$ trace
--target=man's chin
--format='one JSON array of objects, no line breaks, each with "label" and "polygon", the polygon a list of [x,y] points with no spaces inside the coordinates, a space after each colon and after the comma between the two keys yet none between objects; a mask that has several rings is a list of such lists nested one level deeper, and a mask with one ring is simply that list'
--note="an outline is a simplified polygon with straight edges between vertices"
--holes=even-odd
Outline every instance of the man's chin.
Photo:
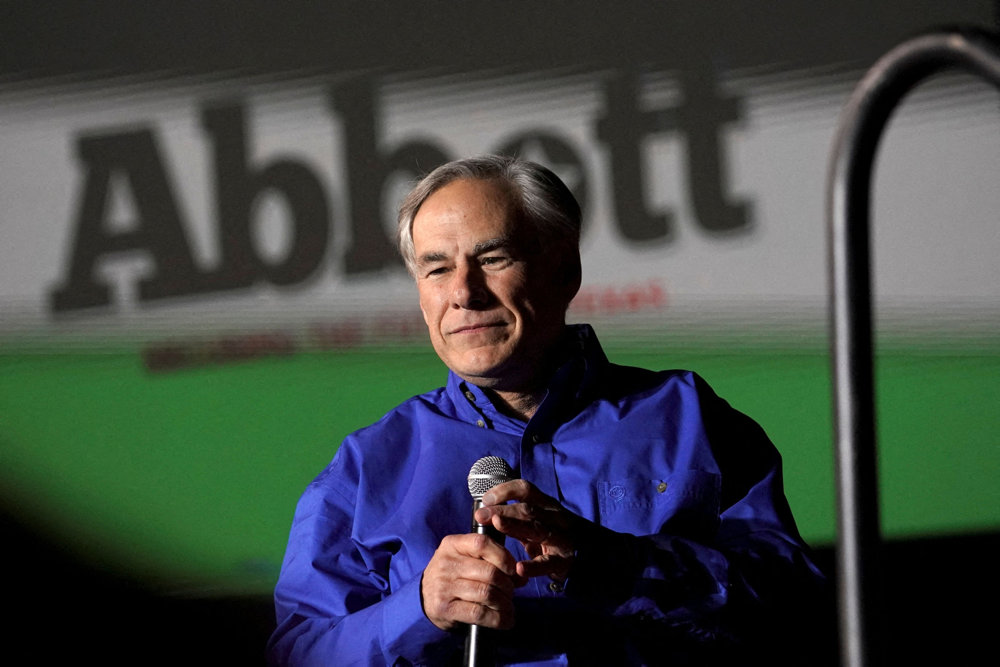
[{"label": "man's chin", "polygon": [[452,357],[452,363],[444,362],[448,367],[465,381],[480,387],[503,391],[523,391],[525,387],[532,386],[543,362],[539,360],[531,360],[520,354],[499,353],[488,355],[481,354],[481,349],[480,353],[462,355],[457,358]]},{"label": "man's chin", "polygon": [[480,346],[476,348],[467,350],[463,353],[458,355],[451,355],[452,364],[445,363],[462,376],[489,378],[495,377],[501,374],[506,366],[510,356],[492,346]]}]

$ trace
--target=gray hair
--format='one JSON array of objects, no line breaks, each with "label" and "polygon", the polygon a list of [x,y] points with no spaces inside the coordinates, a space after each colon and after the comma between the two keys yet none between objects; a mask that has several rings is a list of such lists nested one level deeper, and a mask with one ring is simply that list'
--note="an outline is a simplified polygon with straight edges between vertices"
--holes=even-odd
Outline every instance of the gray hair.
[{"label": "gray hair", "polygon": [[438,190],[452,182],[463,179],[493,181],[501,184],[509,190],[513,204],[522,219],[534,227],[544,247],[554,244],[560,251],[574,254],[578,265],[581,212],[578,202],[565,184],[550,170],[539,164],[518,158],[499,155],[484,155],[449,162],[435,169],[417,183],[400,205],[397,230],[397,242],[399,251],[410,274],[415,275],[415,252],[412,234],[413,221],[423,203]]}]

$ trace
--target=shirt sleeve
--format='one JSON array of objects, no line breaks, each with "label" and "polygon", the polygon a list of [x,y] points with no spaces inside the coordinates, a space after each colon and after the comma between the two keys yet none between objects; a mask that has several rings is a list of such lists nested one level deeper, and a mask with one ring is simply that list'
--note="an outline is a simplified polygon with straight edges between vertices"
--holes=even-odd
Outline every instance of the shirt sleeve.
[{"label": "shirt sleeve", "polygon": [[797,650],[828,635],[815,630],[831,628],[832,619],[826,617],[827,582],[800,538],[782,489],[780,456],[760,426],[716,396],[700,378],[695,377],[704,427],[719,466],[721,480],[719,513],[715,525],[681,534],[665,530],[653,535],[631,535],[588,522],[565,593],[633,632],[635,641],[654,652],[670,641],[675,652],[677,642],[688,642],[697,656],[699,647],[712,652],[713,660],[728,661],[727,652],[743,661],[753,650],[768,664],[795,662]]},{"label": "shirt sleeve", "polygon": [[428,664],[437,662],[441,652],[454,651],[454,636],[433,625],[422,611],[419,575],[393,591],[389,590],[388,577],[352,539],[353,500],[332,484],[329,469],[308,487],[297,505],[284,562],[275,591],[276,629],[267,645],[270,664],[303,666],[312,665]]}]

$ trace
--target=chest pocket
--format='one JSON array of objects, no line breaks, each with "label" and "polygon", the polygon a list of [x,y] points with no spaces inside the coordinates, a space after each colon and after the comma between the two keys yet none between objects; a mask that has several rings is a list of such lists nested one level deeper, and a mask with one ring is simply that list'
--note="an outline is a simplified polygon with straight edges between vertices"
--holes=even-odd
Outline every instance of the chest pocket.
[{"label": "chest pocket", "polygon": [[719,474],[698,470],[675,471],[665,478],[649,479],[635,478],[598,482],[600,523],[613,530],[638,535],[646,535],[664,532],[685,537],[704,538],[713,535],[719,524],[719,493],[721,482]]}]

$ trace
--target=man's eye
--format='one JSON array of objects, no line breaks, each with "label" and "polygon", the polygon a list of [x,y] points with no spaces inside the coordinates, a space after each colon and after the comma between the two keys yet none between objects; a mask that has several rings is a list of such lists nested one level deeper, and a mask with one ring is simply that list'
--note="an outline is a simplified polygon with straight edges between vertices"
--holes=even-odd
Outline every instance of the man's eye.
[{"label": "man's eye", "polygon": [[505,256],[495,256],[486,256],[481,259],[481,263],[484,265],[493,265],[502,264],[507,261],[508,258]]}]

